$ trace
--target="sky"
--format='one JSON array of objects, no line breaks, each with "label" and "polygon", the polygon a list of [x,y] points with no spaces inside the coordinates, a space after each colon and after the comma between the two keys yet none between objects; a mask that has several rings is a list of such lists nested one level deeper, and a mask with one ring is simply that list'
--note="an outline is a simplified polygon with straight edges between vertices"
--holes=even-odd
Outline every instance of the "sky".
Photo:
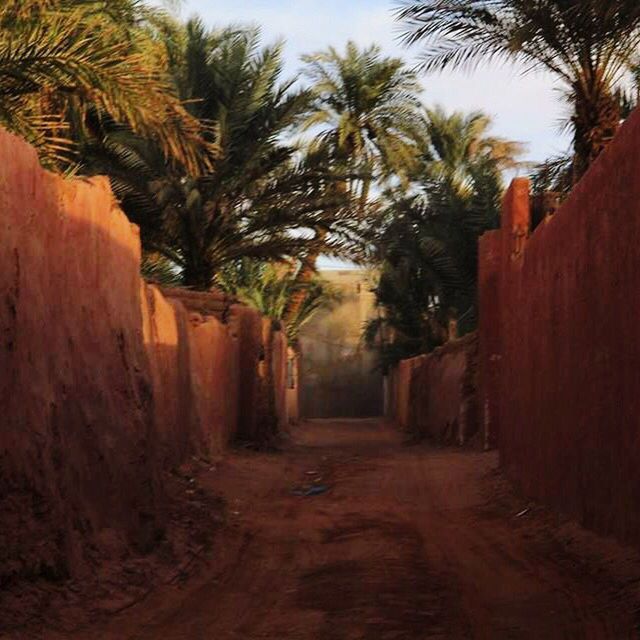
[{"label": "sky", "polygon": [[[332,45],[340,49],[350,39],[361,45],[379,44],[385,53],[405,58],[410,64],[415,62],[418,48],[405,49],[398,41],[398,26],[393,17],[395,0],[182,0],[181,15],[186,18],[198,13],[208,26],[223,26],[232,23],[251,23],[261,26],[265,43],[281,38],[286,41],[285,54],[288,74],[295,75],[300,67],[300,56]],[[422,76],[423,100],[428,105],[440,104],[446,108],[466,111],[481,110],[494,118],[493,133],[528,144],[526,160],[539,161],[566,150],[569,146],[569,139],[559,131],[565,110],[558,87],[548,74],[524,74],[510,65],[479,69],[472,72],[450,72]]]}]

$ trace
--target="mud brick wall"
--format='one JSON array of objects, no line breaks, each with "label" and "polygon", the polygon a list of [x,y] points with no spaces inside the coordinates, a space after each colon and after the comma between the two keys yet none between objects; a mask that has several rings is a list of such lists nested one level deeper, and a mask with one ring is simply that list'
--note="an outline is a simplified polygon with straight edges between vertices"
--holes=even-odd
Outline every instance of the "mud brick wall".
[{"label": "mud brick wall", "polygon": [[[242,434],[255,434],[259,362],[264,349],[261,340],[262,318],[255,311],[230,303],[218,294],[166,294],[140,280],[140,234],[117,206],[106,179],[67,180],[42,170],[33,148],[0,129],[0,587],[17,579],[55,578],[78,574],[88,567],[87,550],[98,550],[103,540],[120,540],[123,547],[143,552],[151,549],[163,533],[165,506],[164,474],[193,455],[220,455],[229,441]],[[278,336],[279,367],[284,344]],[[284,384],[284,376],[278,369],[277,384]],[[281,400],[285,389],[273,391]]]},{"label": "mud brick wall", "polygon": [[530,236],[529,186],[526,179],[515,180],[504,200],[502,229],[481,242],[480,332],[483,418],[491,438],[496,439],[506,471],[526,493],[579,519],[586,526],[637,544],[640,540],[640,464],[640,344],[638,323],[640,309],[640,111],[631,116],[611,144],[574,189],[567,201]]},{"label": "mud brick wall", "polygon": [[403,361],[395,368],[387,386],[390,397],[387,404],[391,409],[391,417],[400,428],[420,437],[425,437],[436,442],[465,444],[478,432],[477,381],[478,340],[476,334],[470,334],[461,339],[451,342],[429,354]]}]

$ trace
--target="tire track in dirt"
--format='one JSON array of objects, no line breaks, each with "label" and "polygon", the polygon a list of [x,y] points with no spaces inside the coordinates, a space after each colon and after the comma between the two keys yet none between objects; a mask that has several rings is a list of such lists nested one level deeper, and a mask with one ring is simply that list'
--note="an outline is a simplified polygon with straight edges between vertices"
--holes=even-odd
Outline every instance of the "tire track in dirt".
[{"label": "tire track in dirt", "polygon": [[[317,421],[296,429],[293,440],[278,454],[234,453],[203,481],[206,490],[224,496],[230,515],[197,579],[172,589],[161,589],[138,607],[71,637],[75,640],[486,640],[624,639],[636,637],[633,612],[639,599],[606,574],[607,558],[593,559],[577,547],[566,553],[553,526],[534,514],[516,520],[513,512],[487,509],[485,489],[497,461],[494,454],[402,446],[401,436],[379,422]],[[294,496],[295,489],[314,480],[330,486],[329,492],[311,497]]]}]

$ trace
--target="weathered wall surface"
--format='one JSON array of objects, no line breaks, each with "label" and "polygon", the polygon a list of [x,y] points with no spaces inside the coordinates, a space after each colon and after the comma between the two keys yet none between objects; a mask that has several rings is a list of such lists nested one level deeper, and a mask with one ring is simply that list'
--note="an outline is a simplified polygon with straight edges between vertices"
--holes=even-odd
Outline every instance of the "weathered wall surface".
[{"label": "weathered wall surface", "polygon": [[[240,401],[238,396],[239,372],[239,342],[228,326],[217,319],[223,315],[223,308],[216,293],[208,294],[144,285],[143,310],[145,343],[153,375],[155,424],[165,467],[174,466],[191,454],[214,455],[221,453],[235,435]],[[200,312],[207,312],[216,315],[204,315]]]},{"label": "weathered wall surface", "polygon": [[153,435],[153,382],[142,336],[141,289],[139,275],[139,244],[137,233],[116,206],[106,180],[65,181],[41,170],[34,149],[0,130],[0,416],[0,581],[19,575],[65,575],[79,564],[77,539],[110,528],[123,533],[140,546],[148,545],[159,527],[157,503],[162,497],[162,484],[157,461],[157,442]]},{"label": "weathered wall surface", "polygon": [[[586,526],[639,544],[640,540],[640,465],[640,429],[640,340],[638,334],[640,275],[640,111],[631,116],[613,142],[584,177],[558,212],[540,225],[528,240],[529,204],[527,180],[515,180],[505,200],[500,243],[493,238],[482,245],[481,268],[487,275],[481,295],[484,317],[494,321],[481,323],[482,371],[494,369],[495,384],[486,390],[483,402],[491,408],[489,429],[496,434],[506,472],[530,495],[579,518]],[[494,300],[495,284],[488,289],[485,283],[499,277],[498,300]],[[500,260],[493,255],[500,244]]]},{"label": "weathered wall surface", "polygon": [[143,334],[150,365],[154,392],[153,413],[156,441],[163,467],[170,468],[179,464],[190,454],[194,453],[198,444],[192,441],[192,426],[195,416],[192,400],[192,380],[189,339],[190,329],[188,313],[182,305],[166,299],[156,287],[142,283],[142,292]]},{"label": "weathered wall surface", "polygon": [[238,357],[237,346],[226,327],[214,318],[191,314],[190,351],[190,365],[192,384],[192,406],[197,416],[193,431],[197,436],[206,455],[221,454],[235,434],[238,406],[238,376],[237,365]]},{"label": "weathered wall surface", "polygon": [[287,375],[288,343],[286,337],[282,331],[275,331],[273,335],[273,367],[275,406],[279,429],[283,431],[288,429],[289,423],[287,393]]},{"label": "weathered wall surface", "polygon": [[300,420],[299,397],[299,356],[292,347],[287,347],[287,361],[286,384],[286,390],[285,395],[287,418],[289,424],[297,424]]},{"label": "weathered wall surface", "polygon": [[387,404],[391,418],[402,429],[437,442],[463,444],[475,435],[478,429],[477,384],[477,362],[478,342],[476,334],[471,334],[459,340],[449,343],[432,353],[400,362],[390,376],[388,387],[389,398]]},{"label": "weathered wall surface", "polygon": [[382,375],[376,368],[375,354],[363,346],[361,338],[366,320],[375,316],[375,301],[370,274],[360,270],[327,270],[319,274],[343,294],[341,302],[332,308],[318,312],[302,329],[300,336],[301,355],[299,376],[300,382],[300,411],[303,418],[351,417],[356,418],[381,416],[383,412],[383,384]]},{"label": "weathered wall surface", "polygon": [[[156,543],[163,530],[164,473],[193,454],[217,456],[238,433],[255,433],[259,361],[263,352],[260,317],[255,311],[231,304],[214,294],[175,293],[166,295],[139,280],[140,252],[138,232],[117,207],[105,179],[67,181],[41,170],[34,149],[0,129],[0,435],[0,586],[24,578],[52,578],[81,573],[86,566],[85,555],[90,546],[99,549],[103,538],[143,551]],[[273,391],[282,399],[285,390]]]},{"label": "weathered wall surface", "polygon": [[239,346],[238,367],[238,394],[239,400],[237,434],[239,439],[247,441],[254,441],[259,439],[260,418],[259,413],[261,398],[261,381],[258,373],[259,363],[264,357],[264,346],[262,340],[262,318],[255,310],[239,305],[233,305],[230,322],[231,330],[237,338]]},{"label": "weathered wall surface", "polygon": [[398,427],[404,431],[410,430],[415,421],[415,415],[413,411],[415,403],[411,396],[411,391],[416,370],[420,367],[424,355],[399,362],[397,366],[390,371],[388,376],[386,409],[387,413],[386,417],[395,422]]},{"label": "weathered wall surface", "polygon": [[498,407],[499,396],[495,392],[499,385],[500,365],[500,316],[501,311],[500,290],[501,250],[502,236],[500,230],[484,233],[479,242],[479,257],[478,280],[479,312],[478,317],[480,330],[479,351],[478,394],[479,416],[485,448],[496,448],[499,436]]}]

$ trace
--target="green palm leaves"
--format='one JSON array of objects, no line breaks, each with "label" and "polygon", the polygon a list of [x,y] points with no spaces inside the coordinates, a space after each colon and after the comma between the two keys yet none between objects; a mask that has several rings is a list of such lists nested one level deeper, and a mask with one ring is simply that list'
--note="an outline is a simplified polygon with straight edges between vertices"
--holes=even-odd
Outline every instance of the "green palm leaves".
[{"label": "green palm leaves", "polygon": [[[98,122],[99,138],[88,154],[92,171],[107,172],[128,216],[141,227],[144,248],[171,260],[185,285],[208,290],[226,266],[246,257],[265,260],[279,260],[317,250],[326,254],[355,256],[360,249],[358,221],[350,214],[354,210],[351,197],[332,188],[338,181],[325,150],[305,151],[292,142],[294,129],[308,113],[311,97],[309,92],[293,88],[293,82],[281,79],[283,67],[281,45],[261,46],[257,31],[239,29],[207,30],[195,19],[167,36],[167,47],[171,52],[175,81],[190,113],[208,126],[208,139],[217,151],[210,158],[211,169],[198,177],[165,163],[160,148],[114,123]],[[312,235],[316,229],[331,229],[331,234],[317,247]]]},{"label": "green palm leaves", "polygon": [[428,71],[459,67],[468,68],[482,62],[503,61],[519,61],[528,69],[544,69],[555,75],[563,84],[573,112],[571,123],[574,134],[574,179],[579,178],[616,132],[620,119],[620,104],[615,89],[629,67],[640,43],[640,4],[635,0],[542,0],[533,2],[526,0],[429,0],[418,2],[408,0],[400,5],[398,17],[405,27],[405,42],[422,46],[422,67]]},{"label": "green palm leaves", "polygon": [[452,337],[449,330],[453,321],[462,334],[474,328],[476,320],[477,240],[482,233],[499,225],[499,210],[502,191],[501,169],[515,166],[517,157],[522,151],[522,145],[489,135],[490,119],[482,113],[447,113],[438,108],[428,111],[428,141],[422,149],[423,169],[414,177],[410,191],[394,189],[387,194],[388,205],[383,217],[378,245],[382,270],[376,294],[381,316],[369,324],[365,336],[369,343],[378,346],[382,367],[393,364],[400,359],[428,351]]},{"label": "green palm leaves", "polygon": [[473,172],[473,168],[483,161],[490,161],[495,163],[496,168],[502,170],[515,168],[518,164],[516,158],[524,152],[524,144],[489,135],[488,131],[492,123],[490,117],[481,112],[473,112],[466,114],[459,112],[447,113],[440,106],[428,110],[428,122],[427,126],[428,140],[424,154],[428,174],[435,179],[447,179],[460,194],[465,191]]},{"label": "green palm leaves", "polygon": [[332,151],[337,161],[341,161],[355,177],[347,183],[361,199],[366,200],[371,183],[392,173],[405,176],[417,159],[417,144],[424,135],[424,114],[420,99],[420,87],[414,74],[398,59],[383,56],[376,45],[362,50],[350,41],[343,54],[333,48],[302,58],[306,65],[304,72],[312,87],[315,107],[303,126],[315,134],[316,143],[327,145]]},{"label": "green palm leaves", "polygon": [[138,134],[155,139],[165,154],[197,172],[206,164],[208,146],[201,137],[202,125],[187,112],[174,94],[166,72],[163,51],[154,38],[152,13],[145,13],[141,5],[133,0],[118,0],[112,3],[84,0],[9,0],[0,6],[0,124],[24,137],[38,147],[43,158],[49,165],[63,167],[71,162],[77,141],[84,133],[86,112],[90,108],[96,109],[125,124]]},{"label": "green palm leaves", "polygon": [[[324,190],[329,198],[346,200],[352,205],[345,208],[347,215],[340,215],[328,225],[315,225],[312,243],[302,257],[302,266],[298,273],[298,282],[304,284],[313,280],[317,260],[326,244],[340,234],[349,238],[345,248],[356,248],[353,232],[358,233],[365,243],[371,240],[372,186],[379,186],[388,179],[398,177],[403,181],[417,167],[420,145],[426,133],[424,111],[420,101],[420,88],[415,75],[406,68],[400,59],[384,57],[377,46],[361,49],[349,41],[343,54],[332,48],[303,57],[305,78],[311,83],[311,108],[302,125],[303,132],[312,135],[309,157],[324,158],[327,173],[332,179],[325,181]],[[307,300],[305,289],[300,289],[292,294],[286,318],[296,317]],[[354,261],[361,253],[351,250],[345,255]]]},{"label": "green palm leaves", "polygon": [[[259,310],[262,314],[276,322],[283,324],[290,344],[296,346],[300,330],[318,311],[328,308],[339,300],[339,295],[327,282],[316,276],[308,281],[303,281],[297,276],[301,266],[284,263],[267,263],[248,259],[244,259],[227,266],[220,274],[219,283],[225,290],[236,296],[243,302]],[[294,315],[288,313],[291,298],[300,292],[304,293],[304,301]]]}]

